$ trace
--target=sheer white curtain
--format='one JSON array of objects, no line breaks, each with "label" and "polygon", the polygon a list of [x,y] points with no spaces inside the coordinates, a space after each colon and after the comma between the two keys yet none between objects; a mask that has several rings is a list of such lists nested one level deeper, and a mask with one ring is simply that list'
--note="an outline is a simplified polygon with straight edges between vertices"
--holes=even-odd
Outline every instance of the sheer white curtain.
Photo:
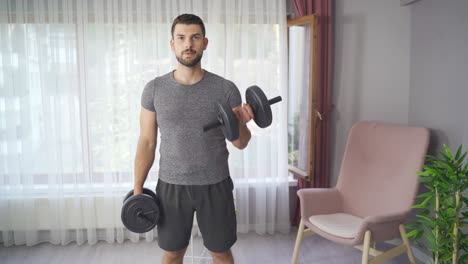
[{"label": "sheer white curtain", "polygon": [[[175,65],[174,56],[169,46],[170,28],[173,18],[182,13],[196,13],[205,21],[209,45],[202,62],[204,68],[234,81],[243,93],[249,86],[254,84],[263,88],[269,97],[280,95],[286,100],[287,71],[286,22],[285,1],[217,0],[164,1],[150,0],[9,0],[0,2],[0,238],[5,245],[33,245],[43,241],[64,245],[71,241],[94,244],[99,240],[122,242],[126,239],[139,240],[139,235],[127,231],[121,223],[120,214],[123,196],[133,185],[133,162],[139,130],[138,118],[141,92],[145,84],[154,77],[171,71]],[[273,105],[274,122],[268,129],[258,129],[255,124],[249,124],[254,137],[247,149],[240,151],[230,147],[230,159],[231,173],[236,186],[235,193],[238,216],[239,232],[253,231],[260,233],[289,232],[289,212],[288,203],[286,102]],[[154,190],[157,178],[159,158],[158,154],[145,186]],[[146,240],[153,240],[156,232],[144,233]]]}]

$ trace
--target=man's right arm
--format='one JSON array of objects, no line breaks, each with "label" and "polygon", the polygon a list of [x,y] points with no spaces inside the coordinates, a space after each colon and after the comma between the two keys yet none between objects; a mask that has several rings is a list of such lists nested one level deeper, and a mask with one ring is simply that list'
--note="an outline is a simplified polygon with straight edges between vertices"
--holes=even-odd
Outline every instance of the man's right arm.
[{"label": "man's right arm", "polygon": [[157,131],[158,127],[156,113],[148,110],[142,107],[140,114],[140,133],[138,141],[135,162],[134,194],[138,194],[142,193],[144,183],[147,177],[149,171],[154,161],[155,157],[156,142],[157,136]]}]

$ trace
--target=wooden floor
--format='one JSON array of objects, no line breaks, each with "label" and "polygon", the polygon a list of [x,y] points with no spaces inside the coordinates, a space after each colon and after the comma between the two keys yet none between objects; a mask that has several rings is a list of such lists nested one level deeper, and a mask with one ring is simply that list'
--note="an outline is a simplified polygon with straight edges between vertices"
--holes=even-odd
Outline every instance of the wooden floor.
[{"label": "wooden floor", "polygon": [[[128,241],[122,244],[101,242],[94,245],[70,243],[65,246],[56,246],[48,243],[44,243],[31,247],[20,246],[12,247],[6,247],[0,246],[0,264],[21,264],[25,263],[44,264],[94,264],[115,264],[119,263],[140,264],[156,264],[161,262],[162,252],[156,242],[143,242],[135,243]],[[274,235],[240,234],[237,242],[233,248],[233,252],[236,264],[267,264],[276,263],[285,264],[290,262],[294,244],[296,230],[287,235],[278,234]],[[334,243],[317,236],[313,236],[303,240],[298,259],[298,263],[330,264],[337,263],[350,264],[361,263],[361,252],[353,247],[345,246]],[[193,245],[196,257],[203,253],[201,238],[195,238]],[[199,264],[212,263],[211,259],[193,259],[189,256],[183,262],[188,264],[193,263]],[[402,255],[386,263],[390,264],[408,263],[407,255]],[[378,249],[390,248],[391,245],[383,244],[376,245]],[[191,255],[190,246],[186,255]]]}]

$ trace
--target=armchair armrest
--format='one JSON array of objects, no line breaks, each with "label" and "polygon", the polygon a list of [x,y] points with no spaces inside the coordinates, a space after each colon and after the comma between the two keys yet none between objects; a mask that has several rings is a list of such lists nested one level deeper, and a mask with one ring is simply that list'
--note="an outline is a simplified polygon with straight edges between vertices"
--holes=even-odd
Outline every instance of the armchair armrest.
[{"label": "armchair armrest", "polygon": [[297,192],[300,202],[301,217],[306,219],[313,215],[324,214],[328,214],[340,212],[342,209],[342,205],[341,196],[339,192],[336,188],[308,188],[306,189],[302,189]]},{"label": "armchair armrest", "polygon": [[373,239],[376,241],[382,241],[392,239],[399,236],[399,231],[398,227],[400,223],[402,223],[407,216],[410,211],[398,211],[400,212],[395,212],[376,215],[365,217],[364,220],[359,229],[356,236],[358,238],[357,242],[362,242],[363,237],[366,230],[371,230]]}]

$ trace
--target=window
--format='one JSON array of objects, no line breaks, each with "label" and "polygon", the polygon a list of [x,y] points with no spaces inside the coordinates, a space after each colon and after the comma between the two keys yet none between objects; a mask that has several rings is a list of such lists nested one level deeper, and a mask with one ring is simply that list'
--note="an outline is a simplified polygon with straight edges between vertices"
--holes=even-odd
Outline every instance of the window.
[{"label": "window", "polygon": [[[55,174],[60,174],[64,184],[72,184],[86,178],[95,183],[104,183],[109,177],[119,177],[120,181],[133,182],[132,171],[139,125],[137,120],[141,91],[147,81],[157,75],[169,72],[173,67],[174,57],[168,42],[171,24],[124,24],[84,23],[80,25],[73,23],[35,23],[1,23],[1,29],[9,46],[0,53],[0,86],[6,87],[5,93],[0,96],[0,164],[5,169],[0,172],[12,175],[26,173],[32,177],[33,184],[48,184]],[[217,24],[207,23],[206,27],[212,45],[204,56],[204,67],[211,70],[231,72],[230,78],[242,89],[254,84],[258,72],[279,73],[279,24],[233,24],[228,27],[221,23]],[[272,95],[279,95],[280,87],[279,74],[273,74],[260,85],[269,90]],[[270,145],[274,141],[270,135],[262,135],[262,140],[268,140]],[[233,41],[231,48],[226,56],[226,41]],[[269,134],[264,129],[258,129],[252,133]],[[248,166],[241,161],[237,164],[239,169]],[[152,41],[141,41],[140,36],[146,36]],[[158,170],[159,164],[155,161],[152,170]],[[228,71],[222,67],[232,67]],[[260,46],[258,38],[263,40]]]},{"label": "window", "polygon": [[306,16],[298,19],[288,20],[288,48],[289,54],[288,89],[288,156],[289,170],[294,176],[311,177],[314,167],[314,127],[313,109],[315,109],[315,80],[314,76],[315,58],[315,47],[316,21],[314,16]]},{"label": "window", "polygon": [[[51,175],[60,174],[64,184],[79,182],[83,174],[91,175],[91,181],[98,183],[104,182],[105,174],[123,175],[132,183],[132,171],[136,140],[138,136],[138,121],[128,116],[138,116],[141,91],[148,76],[154,76],[155,64],[161,72],[168,72],[172,66],[170,49],[168,41],[154,47],[141,47],[135,36],[135,30],[142,30],[139,34],[167,40],[170,36],[170,24],[158,24],[158,31],[154,30],[153,25],[147,24],[131,27],[126,24],[110,24],[86,23],[79,26],[74,23],[35,23],[8,23],[0,24],[0,29],[4,42],[3,50],[0,54],[0,84],[2,91],[0,98],[0,156],[2,172],[8,175],[27,174],[35,185],[50,183]],[[156,53],[163,54],[165,56],[151,56]]]}]

